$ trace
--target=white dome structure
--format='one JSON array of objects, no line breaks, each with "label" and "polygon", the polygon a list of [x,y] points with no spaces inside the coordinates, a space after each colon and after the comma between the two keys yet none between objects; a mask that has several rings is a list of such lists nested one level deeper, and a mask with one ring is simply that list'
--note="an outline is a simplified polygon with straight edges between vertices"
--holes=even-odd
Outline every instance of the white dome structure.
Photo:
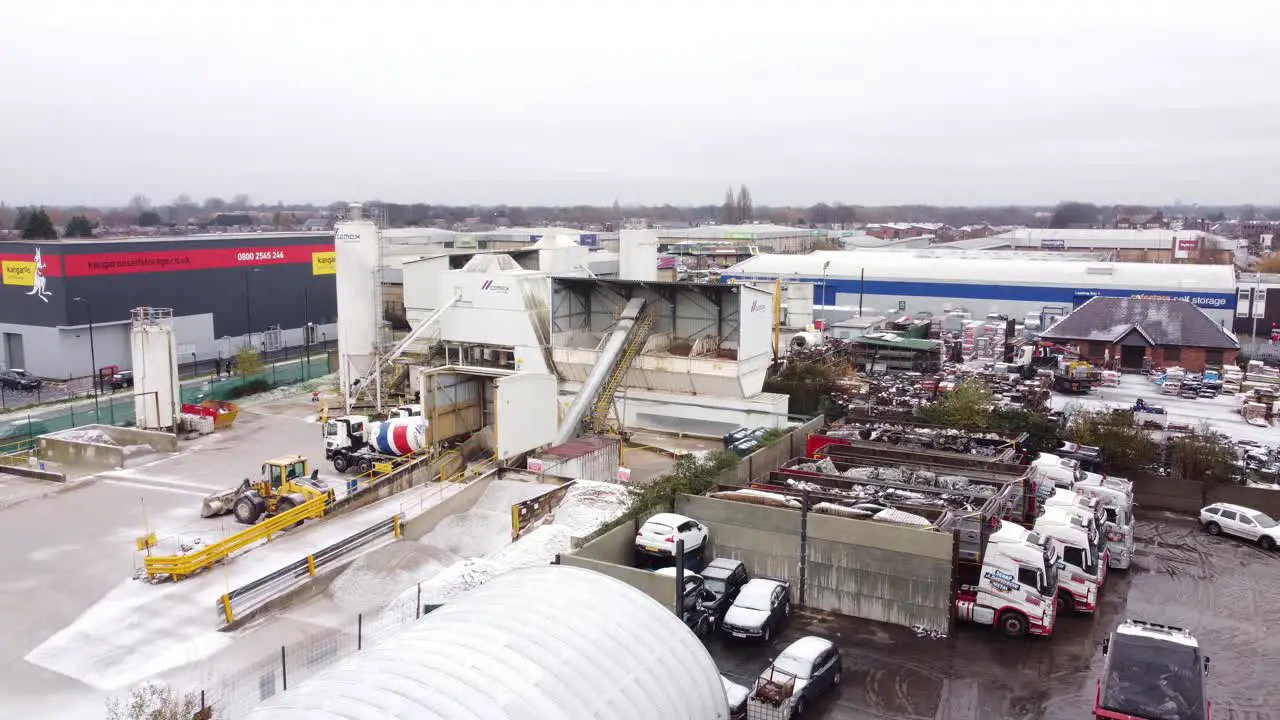
[{"label": "white dome structure", "polygon": [[556,720],[681,718],[691,720],[727,720],[730,712],[717,666],[701,643],[670,610],[619,580],[588,570],[563,565],[512,570],[437,610],[379,646],[343,660],[300,685],[265,701],[247,717],[251,720],[382,720],[395,719]]}]

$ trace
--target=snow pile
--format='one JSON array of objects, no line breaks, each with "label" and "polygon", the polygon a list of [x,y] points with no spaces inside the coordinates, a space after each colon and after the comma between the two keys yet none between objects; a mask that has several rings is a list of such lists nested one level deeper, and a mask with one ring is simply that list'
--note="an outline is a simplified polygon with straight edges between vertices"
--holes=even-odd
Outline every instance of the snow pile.
[{"label": "snow pile", "polygon": [[567,527],[577,536],[586,536],[605,523],[621,515],[629,505],[632,494],[629,488],[616,484],[579,480],[570,489],[560,506],[553,512],[552,521],[555,525]]},{"label": "snow pile", "polygon": [[398,542],[362,555],[341,571],[326,591],[337,605],[354,612],[362,612],[379,606],[390,596],[406,586],[414,584],[419,578],[440,572],[456,559],[440,550],[412,542]]},{"label": "snow pile", "polygon": [[118,446],[118,443],[108,435],[105,431],[94,428],[81,428],[77,429],[71,429],[54,434],[53,437],[71,442],[88,443],[101,445]]},{"label": "snow pile", "polygon": [[422,598],[424,604],[441,604],[449,601],[466,591],[479,586],[493,578],[515,569],[552,563],[558,553],[570,552],[573,533],[565,526],[547,525],[538,528],[488,558],[476,558],[464,560],[454,564],[422,584]]}]

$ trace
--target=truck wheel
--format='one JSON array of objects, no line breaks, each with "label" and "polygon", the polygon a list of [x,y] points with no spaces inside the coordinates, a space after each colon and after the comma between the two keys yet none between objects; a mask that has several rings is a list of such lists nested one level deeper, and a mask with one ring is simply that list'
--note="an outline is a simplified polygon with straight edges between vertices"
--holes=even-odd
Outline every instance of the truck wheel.
[{"label": "truck wheel", "polygon": [[333,465],[336,472],[340,473],[345,473],[350,466],[349,460],[345,454],[336,454],[333,459]]},{"label": "truck wheel", "polygon": [[1215,522],[1210,522],[1206,524],[1205,528],[1208,533],[1216,536],[1221,534],[1221,528],[1219,524]]},{"label": "truck wheel", "polygon": [[1276,542],[1272,537],[1264,535],[1260,537],[1259,543],[1264,550],[1270,551],[1276,549]]},{"label": "truck wheel", "polygon": [[1059,591],[1055,597],[1055,613],[1057,617],[1063,617],[1073,606],[1073,601],[1069,593],[1065,591]]},{"label": "truck wheel", "polygon": [[237,521],[243,524],[250,525],[254,524],[258,521],[262,514],[263,509],[253,496],[247,494],[238,497],[233,506],[233,513]]},{"label": "truck wheel", "polygon": [[360,474],[369,474],[372,470],[373,465],[371,460],[367,458],[360,458],[357,462],[357,469]]},{"label": "truck wheel", "polygon": [[999,628],[1003,634],[1009,637],[1022,637],[1027,633],[1028,627],[1027,620],[1019,613],[1010,611],[1002,614],[998,621]]}]

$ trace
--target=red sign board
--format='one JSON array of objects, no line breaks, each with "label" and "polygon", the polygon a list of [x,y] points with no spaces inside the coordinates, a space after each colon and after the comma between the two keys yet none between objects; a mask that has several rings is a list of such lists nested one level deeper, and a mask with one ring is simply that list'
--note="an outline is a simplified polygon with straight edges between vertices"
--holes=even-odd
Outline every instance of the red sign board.
[{"label": "red sign board", "polygon": [[63,256],[64,274],[73,277],[205,269],[212,269],[289,264],[310,264],[313,260],[313,253],[332,253],[335,247],[330,244],[268,247],[235,247],[183,250],[179,249],[142,252],[104,253]]}]

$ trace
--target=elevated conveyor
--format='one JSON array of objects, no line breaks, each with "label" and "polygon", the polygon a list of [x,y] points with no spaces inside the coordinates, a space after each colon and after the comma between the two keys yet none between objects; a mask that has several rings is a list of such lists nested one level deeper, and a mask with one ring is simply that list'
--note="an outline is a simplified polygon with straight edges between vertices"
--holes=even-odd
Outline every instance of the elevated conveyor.
[{"label": "elevated conveyor", "polygon": [[556,443],[560,444],[575,439],[584,428],[595,433],[604,430],[615,393],[625,377],[633,359],[643,347],[653,322],[653,315],[645,312],[646,299],[633,297],[625,306],[596,363],[570,407],[561,425],[561,431]]}]

